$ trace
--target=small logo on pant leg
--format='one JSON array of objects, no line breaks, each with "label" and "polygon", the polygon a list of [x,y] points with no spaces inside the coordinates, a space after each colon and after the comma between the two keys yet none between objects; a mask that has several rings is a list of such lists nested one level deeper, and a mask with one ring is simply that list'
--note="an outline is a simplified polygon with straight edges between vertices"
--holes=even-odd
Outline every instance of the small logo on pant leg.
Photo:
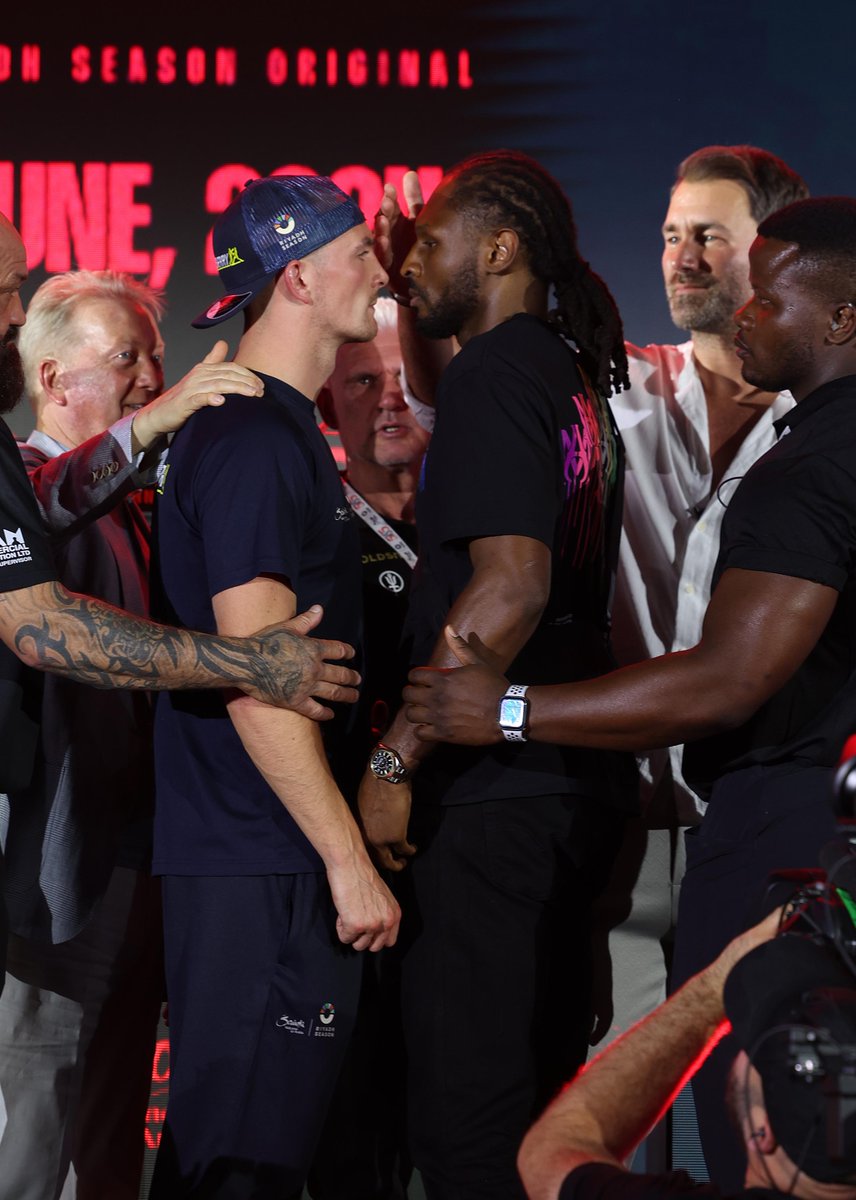
[{"label": "small logo on pant leg", "polygon": [[275,1021],[275,1027],[283,1029],[290,1033],[300,1035],[304,1035],[306,1031],[304,1019],[296,1019],[283,1014]]},{"label": "small logo on pant leg", "polygon": [[330,1002],[326,1002],[321,1007],[319,1014],[320,1025],[315,1028],[314,1033],[314,1037],[324,1037],[329,1038],[335,1036],[335,1030],[332,1026],[335,1018],[335,1010],[334,1005]]}]

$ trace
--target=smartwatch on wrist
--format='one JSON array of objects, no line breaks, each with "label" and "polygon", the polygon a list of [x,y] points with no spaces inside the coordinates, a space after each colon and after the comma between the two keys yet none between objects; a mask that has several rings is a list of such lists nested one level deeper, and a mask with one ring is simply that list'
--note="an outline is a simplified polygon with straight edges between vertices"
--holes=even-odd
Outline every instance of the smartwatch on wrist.
[{"label": "smartwatch on wrist", "polygon": [[378,743],[369,758],[369,767],[376,778],[395,784],[401,783],[409,777],[410,773],[397,751],[382,743]]},{"label": "smartwatch on wrist", "polygon": [[506,742],[523,742],[527,741],[529,711],[530,701],[525,698],[529,685],[511,684],[499,703],[498,716],[498,722]]}]

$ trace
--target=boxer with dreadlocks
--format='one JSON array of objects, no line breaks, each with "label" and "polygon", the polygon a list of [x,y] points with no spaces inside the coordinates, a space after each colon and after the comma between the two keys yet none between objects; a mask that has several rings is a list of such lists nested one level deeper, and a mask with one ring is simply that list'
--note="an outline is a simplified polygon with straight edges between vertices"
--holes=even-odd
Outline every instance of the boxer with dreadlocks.
[{"label": "boxer with dreadlocks", "polygon": [[[441,632],[445,623],[479,638],[493,661],[512,681],[590,677],[608,663],[608,611],[620,516],[620,457],[604,397],[627,373],[620,318],[608,291],[579,256],[571,208],[555,180],[530,158],[505,151],[471,158],[450,172],[416,218],[416,240],[403,266],[418,331],[433,337],[456,336],[462,348],[439,382],[435,431],[417,500],[420,564],[408,618],[412,662],[453,663]],[[410,1148],[430,1198],[522,1198],[514,1154],[530,1118],[582,1055],[581,1032],[566,1015],[589,987],[583,952],[590,878],[615,840],[623,792],[609,783],[613,763],[600,754],[525,745],[525,695],[513,685],[503,705],[503,746],[486,750],[439,749],[430,757],[400,713],[372,755],[359,797],[364,830],[383,867],[400,871],[407,931],[402,959],[403,1009],[408,1055]],[[579,934],[582,953],[568,961],[567,938]],[[558,307],[548,311],[551,285]]]}]

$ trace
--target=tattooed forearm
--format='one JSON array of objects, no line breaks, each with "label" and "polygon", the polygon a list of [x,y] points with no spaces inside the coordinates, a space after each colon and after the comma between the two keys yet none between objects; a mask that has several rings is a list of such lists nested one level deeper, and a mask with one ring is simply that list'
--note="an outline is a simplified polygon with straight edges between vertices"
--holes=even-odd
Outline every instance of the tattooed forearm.
[{"label": "tattooed forearm", "polygon": [[327,661],[353,657],[353,649],[342,643],[305,636],[319,621],[322,611],[316,607],[286,623],[275,625],[246,638],[215,636],[160,625],[72,592],[55,581],[0,594],[0,637],[29,667],[61,674],[94,687],[159,690],[237,688],[259,700],[292,709],[316,720],[333,715],[318,699],[354,702],[359,676],[346,667]]},{"label": "tattooed forearm", "polygon": [[[0,593],[0,630],[12,632],[12,647],[23,660],[35,668],[60,673],[91,686],[145,689],[235,687],[262,693],[275,702],[289,703],[300,683],[308,656],[294,650],[302,640],[286,632],[244,639],[218,637],[171,628],[122,612],[104,603],[69,592],[57,582],[18,592]],[[32,603],[32,592],[40,592],[38,609]]]}]

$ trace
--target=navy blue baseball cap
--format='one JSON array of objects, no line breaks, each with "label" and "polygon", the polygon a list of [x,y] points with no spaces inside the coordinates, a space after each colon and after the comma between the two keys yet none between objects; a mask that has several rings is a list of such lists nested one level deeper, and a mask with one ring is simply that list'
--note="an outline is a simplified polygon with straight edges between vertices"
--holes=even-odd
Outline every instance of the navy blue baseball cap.
[{"label": "navy blue baseball cap", "polygon": [[213,232],[213,248],[219,274],[227,292],[191,323],[201,329],[220,323],[245,307],[276,273],[293,260],[302,258],[364,222],[365,218],[356,202],[327,176],[272,176],[251,181],[216,221]]}]

